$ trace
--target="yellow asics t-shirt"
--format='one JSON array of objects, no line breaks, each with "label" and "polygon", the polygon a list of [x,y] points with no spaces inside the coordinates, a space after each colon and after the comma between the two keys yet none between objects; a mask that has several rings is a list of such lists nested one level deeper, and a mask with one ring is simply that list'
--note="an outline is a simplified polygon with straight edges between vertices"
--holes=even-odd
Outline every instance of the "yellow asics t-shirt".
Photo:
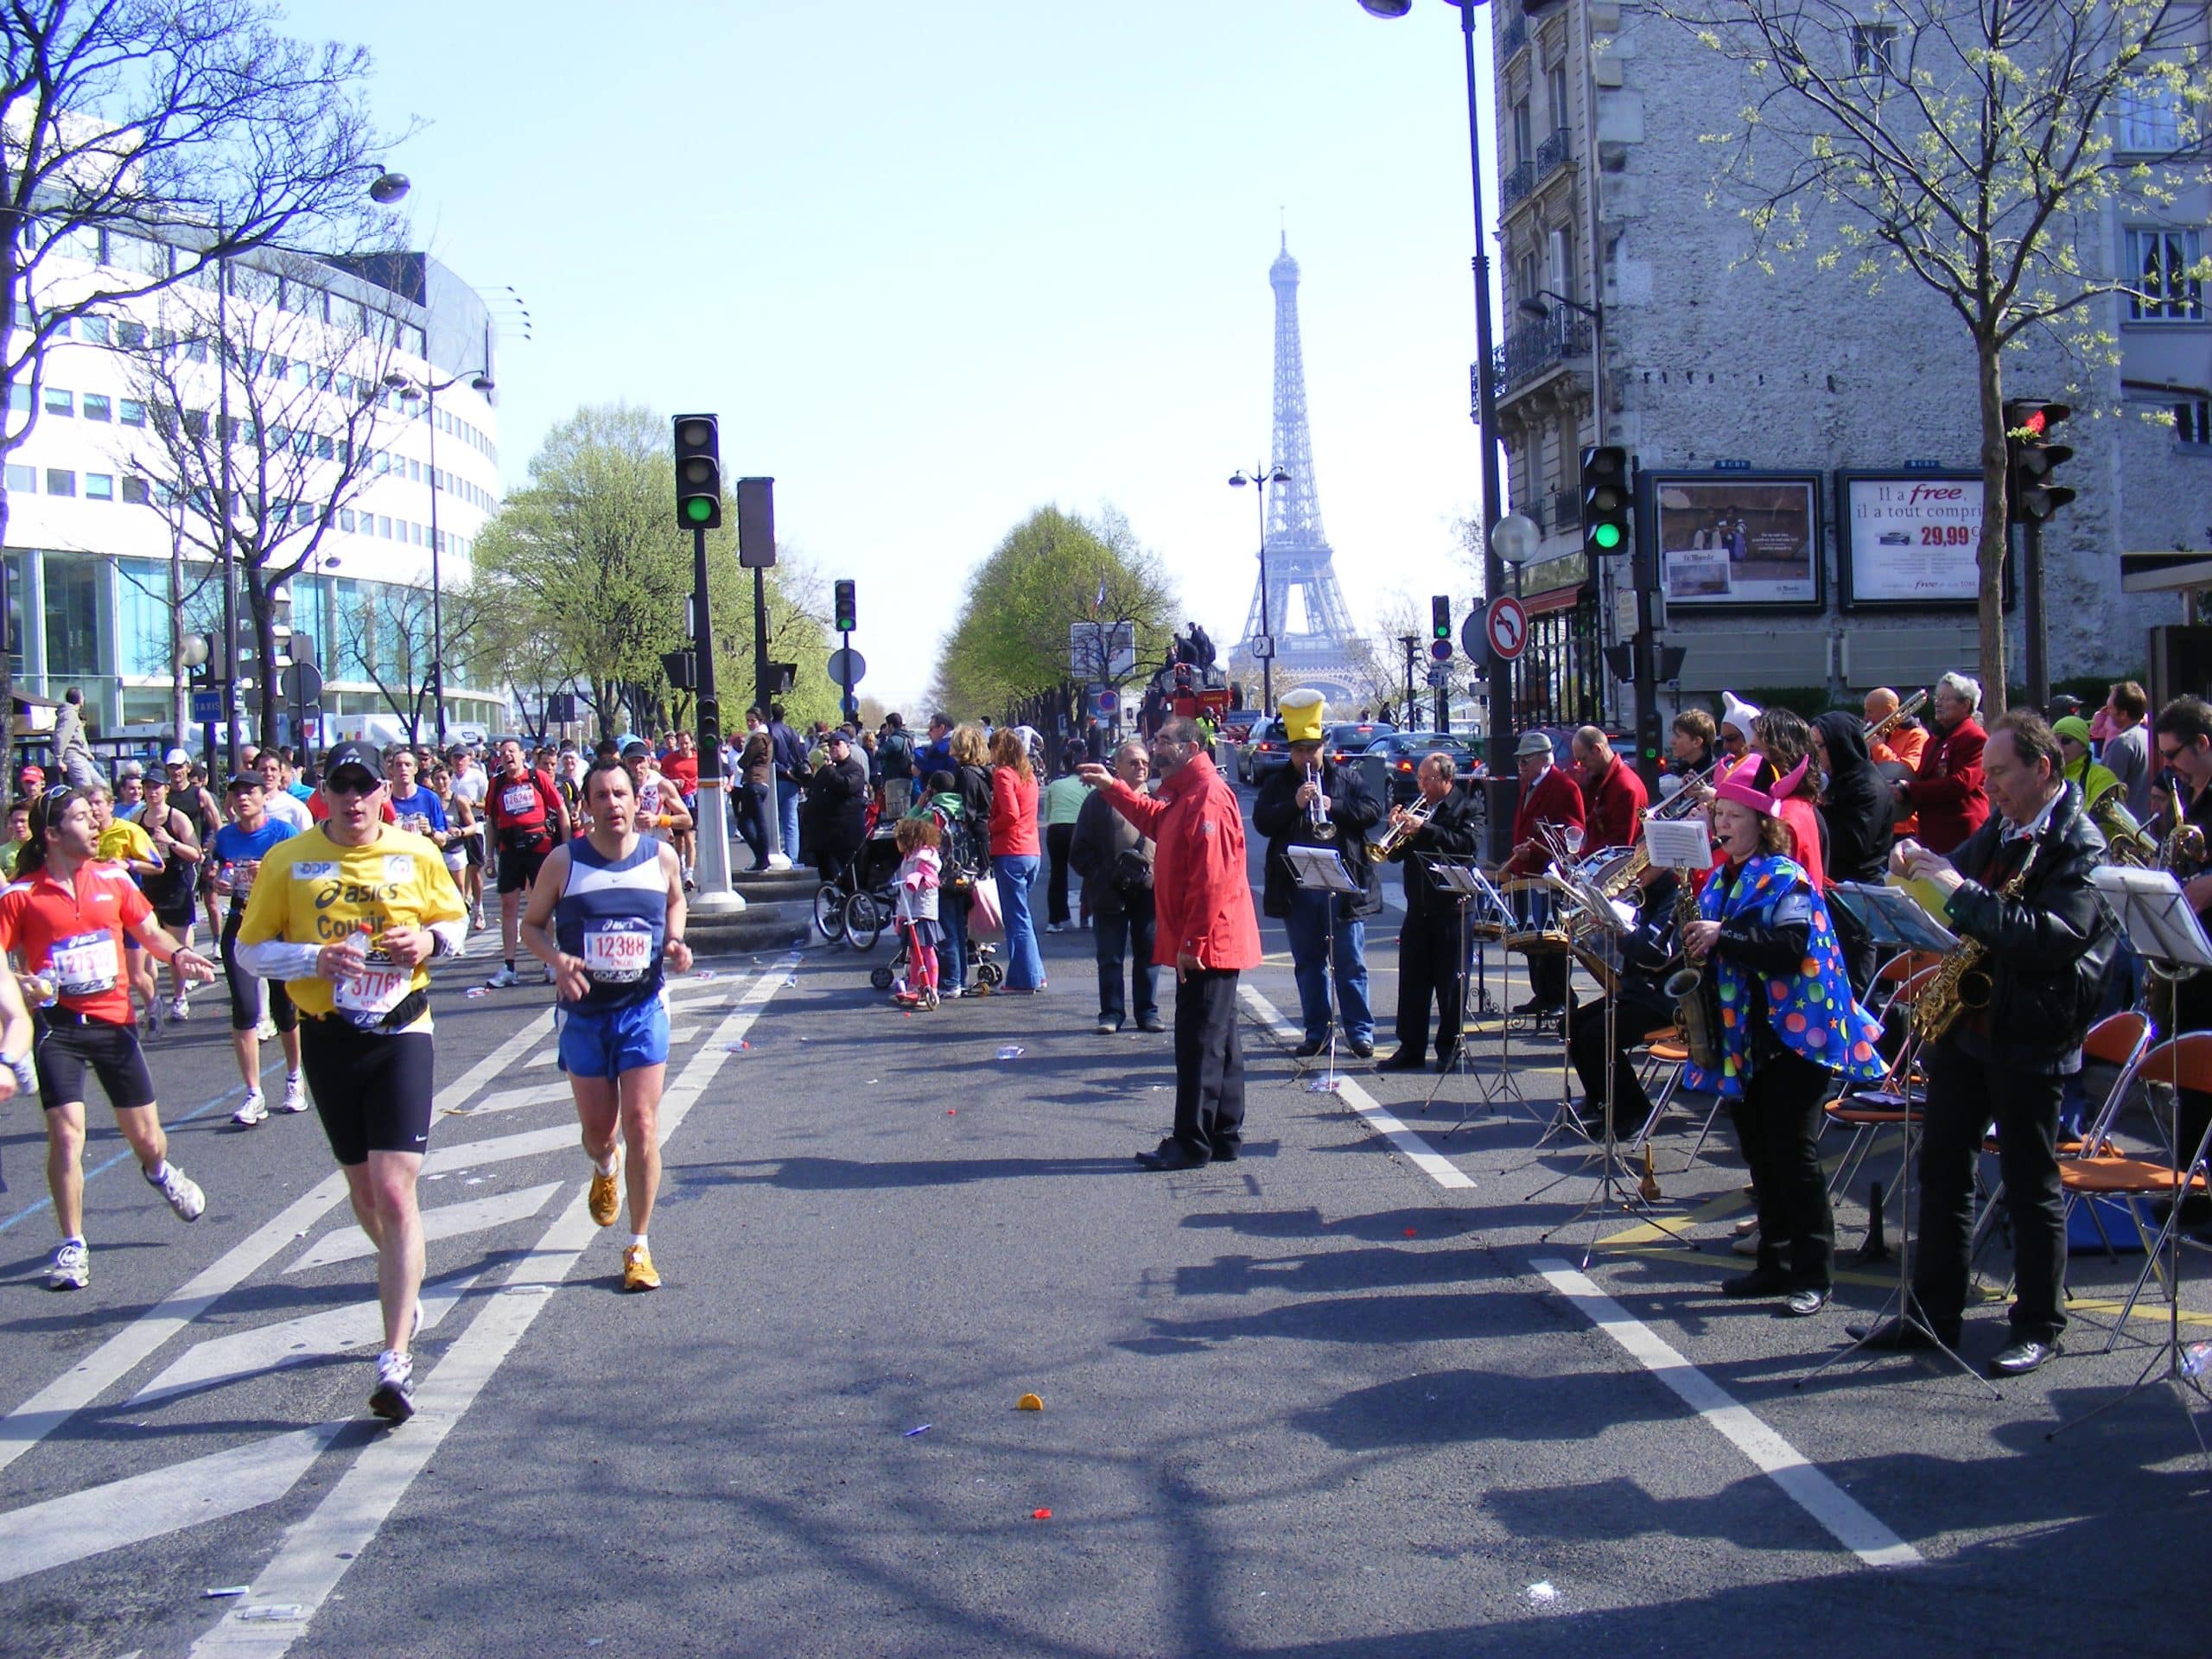
[{"label": "yellow asics t-shirt", "polygon": [[150,836],[139,824],[130,820],[115,819],[100,835],[96,844],[97,857],[104,861],[126,862],[131,860],[156,862],[160,861]]},{"label": "yellow asics t-shirt", "polygon": [[[389,926],[422,926],[460,920],[466,913],[440,849],[426,837],[385,825],[373,842],[360,847],[339,846],[320,824],[276,845],[264,855],[237,936],[245,945],[276,940],[296,944],[334,943],[358,931],[376,938]],[[321,1015],[341,1012],[357,1019],[374,1015],[430,982],[427,963],[410,971],[396,968],[372,946],[369,973],[341,988],[317,976],[285,982],[292,1001],[302,1013]],[[409,1030],[429,1029],[428,1010]]]}]

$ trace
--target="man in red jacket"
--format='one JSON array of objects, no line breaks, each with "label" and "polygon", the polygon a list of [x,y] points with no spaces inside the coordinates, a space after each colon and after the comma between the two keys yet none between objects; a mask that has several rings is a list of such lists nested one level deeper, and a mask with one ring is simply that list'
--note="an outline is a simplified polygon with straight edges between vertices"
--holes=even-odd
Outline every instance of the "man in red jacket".
[{"label": "man in red jacket", "polygon": [[1585,846],[1590,850],[1634,846],[1642,836],[1641,820],[1649,800],[1641,778],[1612,751],[1605,732],[1594,726],[1585,726],[1576,730],[1570,741],[1571,757],[1585,797],[1586,829]]},{"label": "man in red jacket", "polygon": [[1179,715],[1164,722],[1151,741],[1152,767],[1159,781],[1154,797],[1140,795],[1096,762],[1082,766],[1077,774],[1144,836],[1154,840],[1154,961],[1177,972],[1174,1043],[1178,1081],[1173,1135],[1135,1159],[1147,1169],[1174,1171],[1236,1160],[1241,1148],[1244,1071],[1236,1030],[1239,973],[1261,963],[1261,947],[1249,886],[1243,822],[1235,795],[1205,753],[1194,721]]},{"label": "man in red jacket", "polygon": [[[1513,828],[1514,851],[1500,872],[1506,876],[1540,874],[1553,862],[1553,855],[1541,832],[1548,830],[1554,839],[1563,837],[1572,851],[1584,844],[1586,808],[1583,791],[1575,779],[1553,764],[1554,750],[1550,738],[1540,730],[1524,734],[1516,750],[1522,791]],[[1567,959],[1561,952],[1531,953],[1529,968],[1533,996],[1515,1013],[1541,1018],[1560,1012],[1565,1007],[1568,974]]]},{"label": "man in red jacket", "polygon": [[1990,804],[1984,785],[1983,752],[1987,734],[1975,718],[1982,690],[1977,681],[1959,673],[1946,673],[1935,687],[1933,728],[1912,779],[1897,781],[1892,787],[1898,803],[1918,812],[1920,825],[1918,842],[1929,850],[1948,855],[1978,830],[1989,817]]}]

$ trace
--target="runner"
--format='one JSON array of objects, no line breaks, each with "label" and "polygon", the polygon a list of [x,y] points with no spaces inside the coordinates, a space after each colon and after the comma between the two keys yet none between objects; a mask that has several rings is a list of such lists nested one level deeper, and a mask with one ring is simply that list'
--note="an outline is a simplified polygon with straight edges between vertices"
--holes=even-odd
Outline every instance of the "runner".
[{"label": "runner", "polygon": [[[569,836],[569,817],[550,777],[525,766],[519,741],[509,737],[499,745],[499,768],[487,787],[487,817],[498,861],[497,884],[500,902],[504,967],[486,982],[490,988],[510,988],[521,982],[516,970],[518,921],[524,893],[531,888],[550,849]],[[543,982],[553,983],[552,971],[547,969]]]},{"label": "runner", "polygon": [[[120,864],[138,885],[163,870],[163,862],[143,829],[135,823],[115,818],[111,799],[102,785],[86,791],[96,832],[96,855],[101,861]],[[162,1017],[157,983],[151,960],[133,936],[126,935],[125,981],[131,995],[143,1007],[143,1029],[151,1034],[159,1033]]]},{"label": "runner", "polygon": [[441,858],[451,836],[444,804],[433,791],[417,782],[422,762],[415,751],[404,746],[394,746],[385,753],[385,777],[397,823],[402,828],[424,836],[441,850]]},{"label": "runner", "polygon": [[593,1174],[588,1200],[593,1220],[604,1228],[617,1217],[618,1126],[628,1150],[627,1188],[632,1236],[624,1255],[624,1289],[635,1292],[659,1287],[646,1234],[660,1170],[657,1120],[669,1049],[669,1020],[663,993],[664,963],[681,973],[690,968],[680,868],[673,849],[636,831],[637,800],[629,772],[620,761],[595,761],[585,778],[590,830],[548,854],[522,925],[528,949],[557,977],[558,1064],[569,1076]]},{"label": "runner", "polygon": [[386,793],[375,751],[363,743],[335,745],[322,772],[327,821],[265,851],[233,949],[238,962],[252,974],[283,982],[303,1020],[302,1058],[315,1067],[308,1083],[330,1146],[346,1178],[355,1216],[378,1249],[378,1284],[385,1336],[368,1406],[375,1414],[397,1423],[413,1414],[412,1344],[425,1252],[415,1188],[427,1147],[435,1088],[428,964],[432,957],[458,954],[464,937],[462,908],[436,849],[425,839],[381,822]]},{"label": "runner", "polygon": [[[195,909],[194,897],[204,851],[188,814],[171,806],[165,779],[149,779],[137,827],[143,832],[161,865],[156,872],[139,875],[138,883],[162,927],[178,944],[191,944]],[[188,988],[184,981],[173,973],[168,1016],[173,1022],[184,1022],[189,1016]]]},{"label": "runner", "polygon": [[471,911],[471,926],[478,931],[486,926],[483,906],[484,872],[487,863],[486,810],[488,781],[484,770],[467,747],[457,744],[451,747],[448,755],[454,797],[469,806],[474,830],[462,845],[467,874],[461,892]]},{"label": "runner", "polygon": [[308,829],[315,819],[310,805],[292,796],[285,786],[285,764],[280,752],[273,747],[264,747],[248,764],[248,769],[258,772],[264,785],[264,804],[266,816],[300,834]]},{"label": "runner", "polygon": [[693,821],[672,779],[661,771],[653,752],[642,742],[634,741],[626,747],[623,758],[631,775],[637,799],[633,817],[639,833],[674,844],[678,836],[690,831]]},{"label": "runner", "polygon": [[28,972],[41,978],[32,995],[42,1005],[35,1019],[34,1064],[47,1122],[48,1185],[61,1237],[46,1271],[49,1290],[82,1289],[89,1281],[88,1245],[84,1233],[82,1155],[86,1132],[85,1071],[95,1072],[143,1173],[182,1221],[196,1220],[206,1206],[202,1190],[169,1160],[153,1088],[132,1024],[129,994],[121,982],[121,939],[127,931],[188,979],[213,980],[213,964],[163,933],[144,897],[119,868],[97,859],[94,809],[84,792],[62,785],[42,792],[33,806],[30,838],[19,858],[17,881],[0,893],[0,949],[16,951]]},{"label": "runner", "polygon": [[[219,809],[212,796],[197,780],[188,752],[175,747],[166,753],[163,770],[169,782],[169,804],[184,811],[192,820],[194,833],[202,847],[207,845],[221,820]],[[204,860],[196,872],[198,896],[212,936],[219,933],[220,922],[218,902],[213,888],[213,868]]]},{"label": "runner", "polygon": [[244,1128],[259,1124],[270,1115],[260,1082],[260,1045],[264,1025],[277,1036],[286,1059],[285,1085],[279,1110],[290,1115],[306,1110],[296,1011],[282,983],[266,987],[237,961],[236,940],[262,861],[270,849],[294,836],[292,829],[266,814],[266,786],[259,772],[243,772],[232,778],[227,791],[232,818],[216,831],[211,853],[217,866],[217,891],[229,899],[219,948],[231,1001],[231,1035],[238,1070],[248,1092],[232,1120]]},{"label": "runner", "polygon": [[675,785],[679,803],[693,822],[673,831],[671,838],[682,868],[686,891],[695,887],[694,872],[696,853],[694,826],[698,817],[699,764],[696,734],[688,729],[680,729],[674,734],[672,752],[662,764],[662,773]]}]

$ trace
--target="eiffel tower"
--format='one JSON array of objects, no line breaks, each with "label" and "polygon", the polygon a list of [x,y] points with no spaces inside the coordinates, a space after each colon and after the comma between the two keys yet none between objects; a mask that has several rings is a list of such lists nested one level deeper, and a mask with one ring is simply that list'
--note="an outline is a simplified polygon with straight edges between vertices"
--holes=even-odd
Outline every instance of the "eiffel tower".
[{"label": "eiffel tower", "polygon": [[[1313,685],[1335,702],[1352,702],[1360,695],[1363,644],[1353,627],[1334,573],[1332,552],[1323,530],[1313,470],[1297,302],[1300,267],[1287,251],[1286,232],[1281,252],[1268,271],[1275,299],[1273,453],[1276,467],[1290,474],[1287,482],[1272,486],[1268,498],[1265,531],[1265,615],[1275,639],[1274,678],[1277,694],[1297,685]],[[1262,593],[1257,579],[1247,624],[1231,659],[1248,677],[1257,677],[1250,646],[1262,632]]]}]

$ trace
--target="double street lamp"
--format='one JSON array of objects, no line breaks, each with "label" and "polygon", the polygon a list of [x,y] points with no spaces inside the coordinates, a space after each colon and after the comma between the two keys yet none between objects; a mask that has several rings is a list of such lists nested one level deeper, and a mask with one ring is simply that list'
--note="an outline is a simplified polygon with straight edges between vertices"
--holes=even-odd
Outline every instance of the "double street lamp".
[{"label": "double street lamp", "polygon": [[431,593],[433,632],[432,678],[437,751],[442,754],[446,748],[447,727],[443,690],[444,664],[442,614],[442,536],[439,524],[438,499],[442,486],[435,461],[436,395],[466,381],[473,391],[486,394],[495,387],[487,366],[478,366],[439,381],[417,382],[397,370],[386,374],[384,384],[406,402],[423,401],[429,429],[428,482],[430,489]]},{"label": "double street lamp", "polygon": [[1275,708],[1272,690],[1272,664],[1274,653],[1267,559],[1266,491],[1268,486],[1289,483],[1292,476],[1281,467],[1265,467],[1255,466],[1249,474],[1240,468],[1228,481],[1233,487],[1256,487],[1260,529],[1259,556],[1259,633],[1254,643],[1255,654],[1259,654],[1262,671],[1262,717]]}]

